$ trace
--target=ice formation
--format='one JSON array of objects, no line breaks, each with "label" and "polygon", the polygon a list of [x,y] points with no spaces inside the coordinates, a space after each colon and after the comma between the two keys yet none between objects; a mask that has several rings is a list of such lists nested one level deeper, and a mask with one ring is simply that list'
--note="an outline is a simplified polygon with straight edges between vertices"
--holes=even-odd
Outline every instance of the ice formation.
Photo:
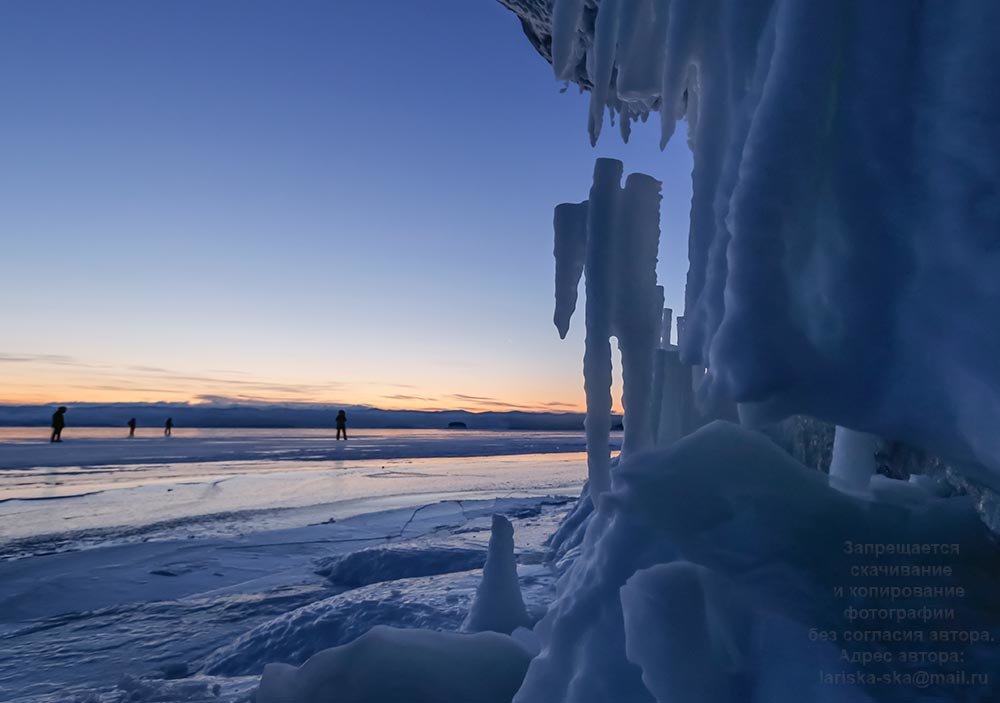
[{"label": "ice formation", "polygon": [[662,344],[663,290],[657,285],[655,271],[659,238],[660,182],[643,174],[630,174],[622,188],[623,164],[614,159],[597,159],[589,199],[580,204],[560,204],[555,211],[556,306],[553,318],[561,337],[565,337],[575,306],[580,276],[585,274],[586,300],[586,339],[584,371],[587,411],[585,423],[588,452],[588,477],[591,495],[596,499],[610,487],[610,448],[612,361],[610,338],[616,336],[622,357],[623,395],[625,433],[621,452],[625,456],[651,447],[658,429],[652,423],[654,408],[661,400],[652,396],[656,348]]},{"label": "ice formation", "polygon": [[492,631],[510,634],[515,630],[530,623],[521,592],[514,552],[514,532],[510,520],[496,513],[492,518],[492,528],[487,558],[483,571],[483,579],[477,590],[470,610],[462,626],[462,630],[468,632]]},{"label": "ice formation", "polygon": [[[588,131],[596,142],[607,111],[617,113],[626,140],[632,120],[659,112],[664,144],[684,117],[695,161],[684,326],[678,321],[679,358],[672,358],[661,334],[650,380],[652,444],[673,449],[634,455],[624,451],[614,474],[605,471],[603,436],[587,432],[602,463],[591,463],[590,491],[602,500],[578,507],[552,541],[564,572],[557,601],[536,629],[542,646],[515,701],[851,702],[913,700],[912,688],[885,686],[883,676],[913,677],[935,656],[932,632],[963,632],[946,647],[957,666],[934,667],[919,700],[981,701],[993,692],[1000,615],[989,601],[1000,583],[997,545],[975,511],[995,530],[1000,476],[1000,337],[987,326],[1000,297],[997,225],[1000,220],[1000,101],[992,88],[1000,74],[1000,50],[991,37],[1000,23],[1000,5],[983,0],[955,3],[649,0],[500,0],[535,9],[530,35],[559,77],[591,91]],[[754,425],[802,413],[837,425],[829,476],[806,470],[758,434],[717,423],[677,442],[695,423],[682,406],[656,405],[693,387],[706,410],[738,405],[741,420]],[[606,376],[604,349],[590,346],[613,332],[606,319],[623,285],[591,287],[587,282],[587,399],[604,419]],[[942,454],[961,496],[935,476],[914,476],[907,482],[876,475],[886,437]],[[894,627],[915,639],[857,643],[809,637],[810,628],[843,637],[850,613],[876,613],[875,633]],[[584,270],[602,275],[626,246],[618,241],[596,265],[589,240]],[[920,613],[924,607],[935,617],[898,626],[883,613]],[[560,245],[557,221],[557,270],[570,271],[570,250]],[[850,543],[876,549],[902,545],[899,553],[850,552]],[[556,305],[561,333],[572,309]],[[852,581],[853,568],[870,568],[868,580]],[[944,543],[956,550],[946,559],[932,549]],[[556,283],[565,302],[569,278]]]},{"label": "ice formation", "polygon": [[837,426],[835,433],[831,463],[829,469],[831,484],[846,490],[861,491],[867,490],[876,471],[876,462],[875,457],[879,443],[879,438],[873,435]]},{"label": "ice formation", "polygon": [[440,703],[444,701],[475,701],[479,703],[508,703],[520,684],[530,657],[529,653],[511,637],[492,632],[463,634],[411,629],[397,629],[378,626],[348,644],[319,652],[299,667],[282,664],[270,664],[265,668],[256,697],[256,703],[395,703]]},{"label": "ice formation", "polygon": [[[876,501],[835,490],[822,473],[803,467],[763,435],[728,423],[713,422],[669,447],[624,460],[614,474],[614,487],[592,514],[579,555],[558,584],[559,596],[536,629],[543,649],[533,661],[514,703],[560,703],[710,701],[714,703],[848,703],[854,701],[912,701],[912,687],[832,684],[822,679],[822,672],[915,676],[927,662],[901,653],[951,650],[963,663],[959,666],[938,665],[934,673],[965,672],[965,680],[935,681],[924,688],[925,701],[986,701],[998,645],[1000,620],[994,595],[1000,586],[1000,551],[969,496],[940,498],[904,481],[887,481],[893,486]],[[920,631],[921,641],[844,641],[844,633],[872,630]],[[937,576],[912,578],[878,576],[878,569],[917,567]],[[970,639],[932,643],[931,631],[975,633]],[[899,551],[878,554],[862,546],[903,545]],[[837,633],[835,643],[810,636],[810,630]],[[868,589],[909,587],[877,597]],[[863,666],[841,659],[881,656]],[[922,545],[958,545],[930,553]],[[929,598],[919,588],[942,588]],[[868,578],[855,568],[875,568]],[[912,619],[894,622],[897,611]]]},{"label": "ice formation", "polygon": [[761,421],[799,413],[924,447],[968,468],[963,473],[998,488],[1000,475],[1000,337],[989,324],[1000,302],[997,222],[1000,218],[1000,101],[994,88],[1000,78],[999,4],[990,0],[933,3],[777,0],[629,0],[501,0],[530,21],[533,42],[553,63],[555,75],[591,90],[590,133],[597,139],[606,110],[617,112],[625,134],[631,120],[659,112],[664,143],[672,136],[677,119],[686,119],[694,163],[683,359],[709,368],[701,393],[703,402],[722,397],[753,405],[752,414]]}]

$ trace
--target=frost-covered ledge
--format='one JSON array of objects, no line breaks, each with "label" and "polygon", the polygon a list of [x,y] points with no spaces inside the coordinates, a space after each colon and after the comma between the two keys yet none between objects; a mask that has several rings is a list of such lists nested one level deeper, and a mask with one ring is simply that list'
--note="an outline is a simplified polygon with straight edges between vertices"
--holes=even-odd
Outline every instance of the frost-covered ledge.
[{"label": "frost-covered ledge", "polygon": [[1000,81],[1000,47],[992,38],[1000,22],[1000,3],[814,3],[795,0],[735,0],[710,4],[697,0],[499,0],[519,16],[533,45],[553,66],[556,77],[591,91],[590,133],[597,140],[607,111],[616,112],[625,138],[632,120],[659,113],[664,143],[672,136],[677,119],[685,119],[694,161],[684,360],[710,368],[701,400],[728,398],[743,404],[744,415],[764,422],[799,413],[921,447],[941,457],[989,496],[1000,491],[1000,333],[993,321],[1000,304],[1000,101],[994,88]]}]

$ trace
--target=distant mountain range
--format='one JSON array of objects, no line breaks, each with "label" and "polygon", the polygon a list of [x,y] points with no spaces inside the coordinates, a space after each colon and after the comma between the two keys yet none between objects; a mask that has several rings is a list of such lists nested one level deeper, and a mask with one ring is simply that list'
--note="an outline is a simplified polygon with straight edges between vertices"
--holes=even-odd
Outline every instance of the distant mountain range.
[{"label": "distant mountain range", "polygon": [[[574,431],[583,429],[584,413],[568,413],[509,411],[497,412],[390,410],[364,406],[300,404],[267,404],[105,403],[68,403],[67,423],[76,426],[123,427],[130,417],[135,417],[140,426],[160,426],[170,416],[178,427],[304,428],[332,428],[337,410],[344,409],[348,416],[350,427],[363,428],[444,429],[451,423],[463,423],[470,429],[515,430],[551,430]],[[0,405],[0,426],[45,426],[49,424],[55,405]]]}]

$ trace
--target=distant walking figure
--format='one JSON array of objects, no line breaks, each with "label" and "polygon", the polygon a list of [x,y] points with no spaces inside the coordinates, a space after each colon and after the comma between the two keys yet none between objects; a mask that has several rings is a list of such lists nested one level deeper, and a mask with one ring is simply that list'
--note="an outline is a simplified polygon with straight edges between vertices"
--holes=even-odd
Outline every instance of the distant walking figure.
[{"label": "distant walking figure", "polygon": [[347,421],[345,412],[341,409],[336,416],[336,422],[337,440],[340,440],[342,434],[345,441],[347,440],[346,423]]},{"label": "distant walking figure", "polygon": [[172,435],[173,422],[172,418],[168,418],[165,423],[164,436],[169,437]]},{"label": "distant walking figure", "polygon": [[61,433],[65,425],[65,414],[68,409],[64,406],[59,406],[53,415],[51,423],[52,432],[50,442],[61,442]]},{"label": "distant walking figure", "polygon": [[129,429],[129,438],[134,437],[136,426],[136,420],[133,416],[128,422],[127,425]]}]

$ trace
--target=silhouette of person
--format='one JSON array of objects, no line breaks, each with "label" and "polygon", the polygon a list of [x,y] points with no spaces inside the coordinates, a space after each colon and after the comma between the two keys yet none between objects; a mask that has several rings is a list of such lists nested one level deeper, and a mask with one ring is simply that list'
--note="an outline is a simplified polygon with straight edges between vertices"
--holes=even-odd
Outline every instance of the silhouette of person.
[{"label": "silhouette of person", "polygon": [[136,420],[133,416],[128,422],[127,425],[129,429],[129,438],[134,437],[136,426]]},{"label": "silhouette of person", "polygon": [[172,418],[167,418],[164,431],[164,436],[169,437],[172,435],[173,422]]},{"label": "silhouette of person", "polygon": [[50,442],[61,442],[61,433],[65,425],[65,414],[67,411],[67,407],[63,406],[59,406],[57,410],[53,414],[51,422],[52,433],[50,438]]},{"label": "silhouette of person", "polygon": [[340,410],[336,417],[336,422],[337,440],[341,440],[341,434],[343,434],[343,438],[346,442],[347,438],[346,426],[347,420],[345,410]]}]

